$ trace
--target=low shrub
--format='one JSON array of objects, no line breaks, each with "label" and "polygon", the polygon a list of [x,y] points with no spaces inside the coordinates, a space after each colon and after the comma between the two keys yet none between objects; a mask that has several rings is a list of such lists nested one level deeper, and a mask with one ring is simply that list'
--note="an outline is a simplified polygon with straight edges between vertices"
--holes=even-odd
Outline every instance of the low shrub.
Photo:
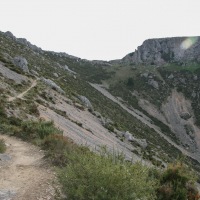
[{"label": "low shrub", "polygon": [[4,140],[2,139],[0,139],[0,153],[4,153],[6,150],[6,145]]},{"label": "low shrub", "polygon": [[60,180],[63,186],[63,190],[69,199],[74,200],[85,200],[83,199],[92,200],[101,200],[105,199],[114,200],[122,200],[140,199],[151,200],[155,199],[155,195],[156,181],[154,178],[149,176],[149,168],[144,166],[140,163],[133,164],[126,162],[124,158],[116,155],[99,155],[86,150],[87,151],[71,152],[70,161],[67,166],[62,169],[59,174]]},{"label": "low shrub", "polygon": [[60,134],[52,134],[54,135],[50,135],[44,139],[42,146],[43,149],[47,150],[46,153],[46,155],[54,165],[61,167],[66,165],[68,163],[68,159],[67,154],[71,151],[73,151],[76,147],[76,145],[69,139]]},{"label": "low shrub", "polygon": [[28,108],[29,115],[30,114],[32,114],[36,116],[39,116],[39,112],[37,107],[35,103],[31,103]]},{"label": "low shrub", "polygon": [[21,127],[22,130],[21,131],[20,136],[23,138],[28,140],[33,139],[40,138],[38,139],[43,139],[50,135],[63,133],[55,127],[52,121],[46,121],[40,120],[38,121],[28,121],[22,122]]},{"label": "low shrub", "polygon": [[178,200],[199,200],[200,198],[198,191],[195,186],[194,184],[195,182],[195,178],[191,171],[181,162],[180,161],[169,165],[166,171],[164,171],[164,172],[160,178],[160,186],[158,190],[157,197],[158,200],[173,200],[171,199]]}]

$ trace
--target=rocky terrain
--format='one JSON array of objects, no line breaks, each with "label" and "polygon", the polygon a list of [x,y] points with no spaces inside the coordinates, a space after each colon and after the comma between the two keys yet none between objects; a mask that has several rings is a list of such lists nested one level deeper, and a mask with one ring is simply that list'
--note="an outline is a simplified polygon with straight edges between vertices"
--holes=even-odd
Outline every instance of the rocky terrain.
[{"label": "rocky terrain", "polygon": [[175,62],[181,64],[183,64],[191,62],[200,62],[200,37],[173,37],[175,38],[171,38],[151,39],[147,40],[140,46],[139,46],[135,52],[129,54],[122,59],[122,62],[127,62],[137,64],[162,65],[171,62]]},{"label": "rocky terrain", "polygon": [[[12,124],[16,125],[18,120],[24,121],[33,120],[53,121],[56,127],[61,130],[64,136],[73,140],[76,144],[86,146],[94,152],[99,152],[104,146],[110,152],[123,153],[126,159],[133,162],[140,161],[146,164],[164,167],[178,157],[186,156],[185,162],[198,172],[200,168],[200,108],[199,104],[200,86],[200,56],[200,41],[199,37],[170,38],[146,40],[135,52],[127,55],[122,60],[110,61],[88,61],[63,53],[58,53],[51,51],[44,51],[26,40],[14,37],[10,32],[4,33],[0,32],[0,99],[8,117],[14,118]],[[10,189],[4,185],[0,185],[0,195],[21,195],[22,186],[16,189],[13,185]],[[0,133],[8,132],[7,134],[14,135],[19,129],[13,130],[2,122]],[[9,142],[15,139],[3,136]],[[15,142],[21,144],[19,140]]]}]

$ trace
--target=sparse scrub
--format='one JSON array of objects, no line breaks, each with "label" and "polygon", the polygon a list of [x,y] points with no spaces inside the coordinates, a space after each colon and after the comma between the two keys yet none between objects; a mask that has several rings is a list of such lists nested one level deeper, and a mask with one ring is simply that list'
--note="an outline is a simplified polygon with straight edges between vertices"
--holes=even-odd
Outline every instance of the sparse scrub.
[{"label": "sparse scrub", "polygon": [[0,153],[4,153],[6,150],[6,145],[4,140],[2,139],[0,139]]},{"label": "sparse scrub", "polygon": [[177,162],[169,165],[168,167],[161,176],[160,179],[160,186],[158,190],[157,197],[158,200],[170,200],[174,199],[179,200],[199,200],[200,198],[198,191],[195,186],[194,183],[195,179],[193,173],[181,162],[179,161]]},{"label": "sparse scrub", "polygon": [[59,135],[61,132],[61,131],[57,129],[54,125],[52,121],[45,121],[42,120],[38,121],[28,121],[22,122],[21,127],[21,134],[19,133],[21,137],[28,140],[33,139],[40,138],[38,139],[43,139],[48,136],[51,135],[58,133]]},{"label": "sparse scrub", "polygon": [[146,167],[139,163],[133,164],[126,162],[122,156],[112,155],[108,154],[98,155],[86,150],[87,151],[71,152],[70,158],[71,159],[67,166],[61,170],[60,175],[60,179],[63,186],[64,193],[68,196],[69,199],[75,200],[79,200],[83,199],[92,200],[94,199],[99,200],[105,199],[114,200],[119,200],[140,199],[151,200],[155,199],[156,179],[149,176],[149,171],[148,167]]},{"label": "sparse scrub", "polygon": [[44,139],[42,146],[43,149],[47,150],[46,155],[53,164],[60,167],[66,166],[67,162],[68,164],[68,159],[66,155],[68,154],[76,148],[76,145],[69,139],[60,134],[52,134],[54,135],[50,135]]},{"label": "sparse scrub", "polygon": [[35,103],[31,103],[30,105],[29,103],[28,110],[29,114],[32,114],[36,116],[39,116],[39,112]]}]

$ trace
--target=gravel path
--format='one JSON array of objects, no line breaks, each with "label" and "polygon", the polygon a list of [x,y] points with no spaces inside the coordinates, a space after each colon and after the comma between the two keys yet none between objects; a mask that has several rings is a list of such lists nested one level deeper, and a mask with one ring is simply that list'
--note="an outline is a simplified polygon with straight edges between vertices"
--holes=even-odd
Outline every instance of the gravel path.
[{"label": "gravel path", "polygon": [[54,195],[55,193],[52,181],[56,178],[51,168],[45,163],[43,159],[44,155],[42,151],[38,148],[28,143],[22,141],[14,137],[10,137],[5,135],[0,135],[0,139],[4,139],[7,146],[7,150],[6,150],[5,154],[0,154],[0,199],[3,200],[46,200],[50,200],[54,199]]},{"label": "gravel path", "polygon": [[37,85],[37,78],[35,81],[34,79],[31,85],[28,89],[21,93],[16,96],[12,97],[10,97],[8,98],[8,102],[11,102],[18,98],[23,98],[24,95],[30,90]]}]

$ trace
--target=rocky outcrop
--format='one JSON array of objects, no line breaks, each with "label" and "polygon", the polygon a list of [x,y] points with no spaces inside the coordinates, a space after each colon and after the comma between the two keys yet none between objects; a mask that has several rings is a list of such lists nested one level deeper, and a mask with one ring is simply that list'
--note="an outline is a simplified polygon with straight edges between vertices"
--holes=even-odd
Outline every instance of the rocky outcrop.
[{"label": "rocky outcrop", "polygon": [[114,125],[114,122],[108,118],[102,117],[101,115],[101,122],[104,127],[109,128],[109,127]]},{"label": "rocky outcrop", "polygon": [[17,57],[14,57],[13,61],[14,65],[20,68],[23,72],[28,73],[29,73],[28,63],[26,59],[20,56],[15,56]]},{"label": "rocky outcrop", "polygon": [[182,112],[184,113],[180,113],[180,117],[185,120],[187,120],[191,118],[191,115],[187,112]]},{"label": "rocky outcrop", "polygon": [[10,69],[6,67],[1,63],[0,64],[0,74],[4,77],[10,80],[12,80],[17,84],[23,84],[28,82],[28,78],[25,76],[15,72]]},{"label": "rocky outcrop", "polygon": [[39,76],[38,72],[37,72],[34,70],[30,70],[31,73],[36,76]]},{"label": "rocky outcrop", "polygon": [[132,142],[136,143],[141,147],[144,149],[148,146],[146,140],[147,139],[138,139],[134,137],[133,136],[132,134],[127,131],[122,133],[122,137],[123,137],[130,142]]},{"label": "rocky outcrop", "polygon": [[37,46],[32,44],[24,38],[17,38],[9,31],[8,31],[4,33],[5,36],[17,42],[26,46],[35,51],[40,51],[38,52],[42,51],[42,49],[38,47]]},{"label": "rocky outcrop", "polygon": [[41,79],[45,84],[49,86],[53,89],[59,92],[60,93],[64,94],[64,91],[60,88],[61,87],[56,84],[56,83],[49,79],[45,79],[43,76]]},{"label": "rocky outcrop", "polygon": [[176,62],[182,64],[190,62],[200,62],[200,37],[175,37],[173,38],[169,38],[153,39],[145,40],[142,45],[138,47],[136,51],[125,56],[122,60],[122,61],[136,64],[141,64],[160,65],[171,62]]},{"label": "rocky outcrop", "polygon": [[194,115],[192,109],[191,102],[185,98],[183,94],[179,93],[175,90],[174,90],[171,95],[167,98],[167,102],[166,103],[162,105],[161,110],[170,126],[172,131],[174,132],[176,136],[180,141],[186,149],[190,150],[192,152],[197,152],[199,147],[200,142],[199,141],[199,134],[200,130],[199,129],[195,124],[195,120]]},{"label": "rocky outcrop", "polygon": [[54,77],[58,78],[59,76],[57,73],[53,73]]},{"label": "rocky outcrop", "polygon": [[149,79],[148,82],[148,84],[152,86],[153,88],[158,89],[159,89],[159,85],[158,82],[153,79]]},{"label": "rocky outcrop", "polygon": [[78,98],[83,104],[85,106],[89,109],[93,110],[93,107],[90,101],[88,100],[90,99],[88,99],[84,96],[79,95]]},{"label": "rocky outcrop", "polygon": [[71,74],[75,74],[74,75],[77,73],[73,71],[69,69],[70,68],[66,65],[65,64],[64,69]]}]

